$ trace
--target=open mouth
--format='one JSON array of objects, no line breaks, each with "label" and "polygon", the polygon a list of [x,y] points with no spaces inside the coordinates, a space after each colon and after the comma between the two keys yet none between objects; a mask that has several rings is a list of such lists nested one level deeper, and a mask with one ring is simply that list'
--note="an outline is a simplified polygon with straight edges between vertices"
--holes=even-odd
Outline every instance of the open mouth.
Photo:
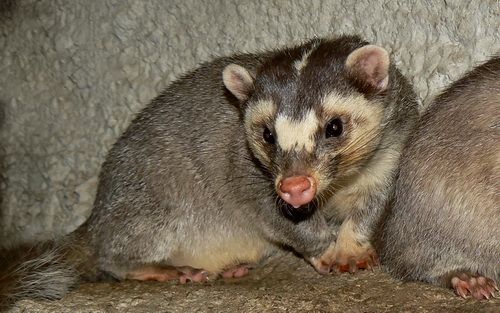
[{"label": "open mouth", "polygon": [[311,216],[312,216],[317,209],[317,202],[314,200],[306,204],[302,205],[297,208],[287,203],[281,199],[278,199],[276,205],[279,210],[284,217],[289,220],[295,223],[298,223],[302,221],[306,220]]}]

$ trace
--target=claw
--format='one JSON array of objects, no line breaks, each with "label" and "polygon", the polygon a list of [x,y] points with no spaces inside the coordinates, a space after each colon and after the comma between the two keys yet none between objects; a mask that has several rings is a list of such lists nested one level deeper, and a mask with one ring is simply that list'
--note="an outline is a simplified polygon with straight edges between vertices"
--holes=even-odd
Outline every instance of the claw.
[{"label": "claw", "polygon": [[349,271],[350,273],[354,273],[356,272],[358,268],[357,264],[358,264],[354,259],[350,259],[348,262]]},{"label": "claw", "polygon": [[224,271],[221,275],[224,278],[240,278],[245,276],[249,273],[249,269],[250,269],[248,265],[240,265],[240,266],[233,268],[229,270]]},{"label": "claw", "polygon": [[329,274],[332,270],[338,273],[348,272],[351,273],[355,273],[359,270],[363,270],[368,269],[373,270],[373,268],[379,264],[378,257],[372,246],[368,243],[362,245],[358,243],[351,243],[349,240],[350,244],[335,242],[331,244],[329,248],[319,257],[313,257],[309,259],[310,262],[318,273],[323,274]]},{"label": "claw", "polygon": [[456,290],[458,295],[465,299],[467,298],[467,292],[465,291],[461,288],[457,288],[457,290]]},{"label": "claw", "polygon": [[179,282],[180,284],[184,284],[192,282],[204,282],[208,281],[209,272],[205,271],[195,270],[191,271],[190,269],[190,271],[186,271],[182,273],[183,274],[179,276]]},{"label": "claw", "polygon": [[490,299],[490,295],[489,292],[484,291],[483,289],[481,292],[481,293],[483,297],[489,300]]},{"label": "claw", "polygon": [[349,258],[345,263],[343,262],[334,262],[335,265],[336,263],[337,270],[341,272],[347,272],[354,273],[358,271],[359,270],[367,270],[365,269],[373,270],[376,265],[377,267],[378,263],[378,259],[374,253],[370,253],[365,259],[357,260],[354,258]]},{"label": "claw", "polygon": [[347,264],[341,264],[343,265],[338,265],[337,268],[340,272],[349,272],[349,265]]},{"label": "claw", "polygon": [[495,297],[494,290],[498,290],[495,282],[490,278],[478,275],[473,275],[465,273],[460,273],[451,279],[451,284],[457,294],[463,298],[465,298],[469,295],[476,299],[489,299]]}]

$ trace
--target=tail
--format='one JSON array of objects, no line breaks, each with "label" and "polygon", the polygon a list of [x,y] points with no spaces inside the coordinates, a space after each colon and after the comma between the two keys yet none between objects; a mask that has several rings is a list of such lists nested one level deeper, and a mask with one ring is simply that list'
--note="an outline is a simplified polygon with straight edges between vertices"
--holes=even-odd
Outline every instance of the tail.
[{"label": "tail", "polygon": [[50,299],[59,299],[78,284],[82,276],[89,273],[82,273],[90,260],[87,247],[76,246],[73,234],[59,241],[50,241],[32,245],[24,245],[11,249],[0,250],[0,311],[6,309],[19,300],[27,298]]}]

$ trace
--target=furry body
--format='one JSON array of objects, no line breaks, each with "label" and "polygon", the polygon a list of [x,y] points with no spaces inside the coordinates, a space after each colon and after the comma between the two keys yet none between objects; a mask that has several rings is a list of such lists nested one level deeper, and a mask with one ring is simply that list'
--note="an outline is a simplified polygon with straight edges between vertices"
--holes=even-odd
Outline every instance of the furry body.
[{"label": "furry body", "polygon": [[493,280],[499,281],[500,275],[500,85],[500,58],[497,57],[478,67],[453,84],[435,100],[421,120],[402,157],[401,168],[397,182],[394,204],[384,229],[383,262],[392,274],[402,278],[423,281],[454,288],[461,297],[470,294],[477,298],[489,297],[495,288]]},{"label": "furry body", "polygon": [[[77,249],[85,242],[89,251],[84,259],[91,266],[83,266],[78,275],[90,273],[93,278],[101,271],[118,279],[204,281],[210,274],[237,277],[246,273],[245,266],[255,264],[278,249],[288,248],[305,257],[320,273],[327,273],[336,265],[350,270],[373,265],[375,256],[370,242],[374,227],[390,192],[398,158],[407,135],[417,117],[417,102],[411,86],[390,62],[387,52],[354,36],[345,36],[332,39],[316,39],[299,46],[261,53],[220,58],[203,65],[176,81],[140,113],[114,145],[102,167],[96,199],[91,216],[77,231],[66,238],[67,244]],[[58,297],[47,290],[46,298]]]}]

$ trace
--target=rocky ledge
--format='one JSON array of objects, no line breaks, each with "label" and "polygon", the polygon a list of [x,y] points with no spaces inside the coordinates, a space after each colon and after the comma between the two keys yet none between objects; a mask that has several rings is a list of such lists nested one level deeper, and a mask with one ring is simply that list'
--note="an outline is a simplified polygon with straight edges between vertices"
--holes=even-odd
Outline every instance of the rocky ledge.
[{"label": "rocky ledge", "polygon": [[31,312],[344,312],[482,312],[500,312],[500,298],[480,301],[472,299],[462,299],[454,295],[453,291],[419,283],[404,283],[393,279],[379,269],[352,274],[333,274],[329,276],[319,276],[313,269],[298,258],[289,255],[274,258],[267,265],[252,271],[250,275],[244,278],[228,280],[221,279],[201,284],[186,284],[150,282],[91,283],[83,284],[60,301],[24,300],[19,302],[8,312],[12,313]]}]

